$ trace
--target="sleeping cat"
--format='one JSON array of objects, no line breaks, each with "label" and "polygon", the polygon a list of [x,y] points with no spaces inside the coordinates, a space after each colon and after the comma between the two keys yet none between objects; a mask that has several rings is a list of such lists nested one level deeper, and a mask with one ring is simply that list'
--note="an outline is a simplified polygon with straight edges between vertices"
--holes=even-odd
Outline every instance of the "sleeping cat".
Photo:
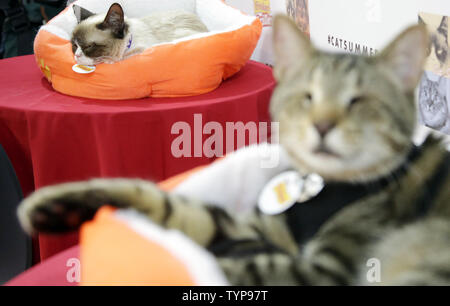
[{"label": "sleeping cat", "polygon": [[209,31],[196,14],[179,11],[171,11],[155,13],[143,18],[129,18],[125,17],[122,7],[116,3],[111,5],[107,13],[97,15],[90,12],[85,9],[75,5],[73,6],[74,12],[79,24],[75,28],[72,34],[71,43],[76,62],[83,65],[95,65],[103,62],[108,63],[113,63],[142,52],[152,46],[159,43],[168,42],[188,36]]},{"label": "sleeping cat", "polygon": [[430,80],[424,75],[421,82],[419,97],[420,114],[423,121],[426,126],[439,130],[445,126],[450,114],[448,110],[448,104],[446,94],[446,80],[444,77],[440,77],[436,82]]},{"label": "sleeping cat", "polygon": [[[216,206],[173,193],[166,193],[150,182],[130,179],[103,179],[52,186],[40,189],[21,203],[18,213],[22,225],[29,232],[58,233],[77,229],[84,221],[91,219],[99,208],[106,203],[121,208],[134,208],[162,227],[179,230],[214,254],[230,283],[236,285],[334,285],[367,284],[367,264],[372,258],[381,261],[381,284],[395,285],[450,284],[450,156],[438,139],[428,138],[421,147],[415,147],[411,139],[416,123],[414,91],[421,77],[428,41],[427,31],[421,26],[410,27],[376,57],[361,57],[345,54],[329,54],[316,49],[287,16],[277,16],[274,20],[275,74],[278,84],[271,101],[271,117],[280,123],[280,143],[292,161],[292,168],[302,173],[319,173],[327,183],[317,197],[303,203],[298,203],[279,215],[266,215],[257,209],[247,215],[236,214]],[[232,184],[217,177],[208,183],[226,187]]]}]

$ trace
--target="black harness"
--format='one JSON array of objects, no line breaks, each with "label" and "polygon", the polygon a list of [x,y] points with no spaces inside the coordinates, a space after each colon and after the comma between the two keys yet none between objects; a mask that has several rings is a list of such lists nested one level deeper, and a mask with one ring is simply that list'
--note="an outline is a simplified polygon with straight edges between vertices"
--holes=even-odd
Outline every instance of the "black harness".
[{"label": "black harness", "polygon": [[[422,148],[414,146],[404,163],[395,171],[390,175],[374,181],[362,184],[340,183],[339,182],[326,184],[323,190],[315,197],[305,202],[296,204],[286,211],[287,221],[289,227],[296,241],[301,245],[305,243],[316,234],[321,226],[335,214],[345,207],[361,199],[380,192],[388,186],[398,180],[408,172],[408,165],[412,163],[421,156]],[[431,208],[432,204],[446,177],[450,170],[450,156],[448,153],[439,169],[426,183],[426,187],[422,196],[416,203],[416,212],[414,218],[419,218],[424,216]]]},{"label": "black harness", "polygon": [[[320,227],[339,211],[361,199],[380,192],[390,185],[394,183],[407,174],[409,165],[414,162],[421,156],[424,146],[419,147],[414,146],[402,165],[398,167],[396,171],[387,176],[371,182],[367,182],[363,184],[354,184],[338,182],[327,183],[319,194],[315,197],[303,203],[297,203],[283,213],[287,216],[287,224],[297,243],[301,246],[308,241],[319,231]],[[280,251],[273,243],[269,242],[257,244],[253,239],[244,239],[240,240],[226,239],[219,234],[216,240],[210,245],[209,250],[216,255],[226,255],[241,256],[263,252],[267,253]],[[450,171],[450,154],[447,154],[436,173],[425,183],[424,190],[421,198],[415,203],[416,207],[415,213],[410,221],[421,218],[429,212],[433,203]]]}]

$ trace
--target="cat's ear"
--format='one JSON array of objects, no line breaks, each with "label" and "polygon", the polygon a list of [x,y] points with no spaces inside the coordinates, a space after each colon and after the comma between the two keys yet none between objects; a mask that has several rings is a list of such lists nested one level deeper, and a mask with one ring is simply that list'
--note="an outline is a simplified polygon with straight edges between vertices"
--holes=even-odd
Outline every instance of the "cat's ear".
[{"label": "cat's ear", "polygon": [[438,29],[438,31],[440,31],[446,33],[448,30],[448,17],[444,16],[442,19],[441,23]]},{"label": "cat's ear", "polygon": [[[431,44],[431,40],[430,40],[428,45],[427,48],[427,57],[429,57],[431,53],[432,48]],[[421,16],[419,16],[419,24],[422,25],[428,29],[428,26],[427,25]]]},{"label": "cat's ear", "polygon": [[418,17],[419,23],[419,24],[423,25],[427,25],[426,24],[421,16]]},{"label": "cat's ear", "polygon": [[110,7],[106,16],[104,20],[101,24],[98,25],[99,28],[103,30],[106,29],[110,29],[116,38],[123,38],[124,36],[125,25],[124,16],[124,12],[120,4],[116,3],[115,3],[110,6]]},{"label": "cat's ear", "polygon": [[425,62],[428,54],[429,40],[428,32],[425,26],[421,25],[417,25],[407,29],[402,33],[378,56],[378,60],[382,61],[385,66],[392,71],[394,75],[397,79],[402,89],[406,92],[411,91],[415,89],[422,75]]},{"label": "cat's ear", "polygon": [[73,10],[78,22],[79,23],[84,20],[94,15],[96,15],[95,14],[88,10],[81,7],[77,5],[73,5]]},{"label": "cat's ear", "polygon": [[291,67],[301,65],[309,60],[315,52],[315,50],[311,44],[309,38],[305,36],[293,21],[288,17],[284,15],[278,15],[274,17],[273,24],[273,36],[275,60],[274,71],[275,78],[279,80],[283,78]]}]

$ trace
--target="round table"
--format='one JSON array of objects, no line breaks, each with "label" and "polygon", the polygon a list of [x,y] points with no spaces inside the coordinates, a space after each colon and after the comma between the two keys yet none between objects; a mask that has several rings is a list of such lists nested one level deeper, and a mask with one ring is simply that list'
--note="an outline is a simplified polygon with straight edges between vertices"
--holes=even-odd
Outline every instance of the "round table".
[{"label": "round table", "polygon": [[[57,183],[100,177],[136,177],[159,181],[198,166],[211,162],[215,157],[200,156],[196,157],[177,157],[172,154],[172,142],[181,135],[182,130],[171,132],[176,123],[187,123],[191,128],[192,147],[198,139],[204,142],[209,136],[201,132],[207,122],[217,122],[225,129],[226,123],[269,122],[268,105],[275,82],[270,68],[262,64],[250,61],[241,71],[226,81],[216,90],[204,95],[189,97],[113,101],[88,99],[63,95],[54,91],[42,74],[33,56],[24,56],[0,61],[0,139],[14,166],[25,195],[40,187]],[[67,235],[39,237],[39,249],[40,259],[44,259],[77,243],[77,233]],[[194,122],[199,126],[200,130],[195,130]]]}]

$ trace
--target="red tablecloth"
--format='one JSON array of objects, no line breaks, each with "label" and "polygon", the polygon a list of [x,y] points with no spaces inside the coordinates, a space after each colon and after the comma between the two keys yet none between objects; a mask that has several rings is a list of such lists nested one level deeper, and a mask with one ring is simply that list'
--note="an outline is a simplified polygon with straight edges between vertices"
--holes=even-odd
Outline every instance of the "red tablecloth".
[{"label": "red tablecloth", "polygon": [[74,246],[48,259],[26,271],[7,283],[6,286],[79,286],[80,269],[79,254],[80,246]]},{"label": "red tablecloth", "polygon": [[[207,122],[214,121],[220,123],[224,128],[226,122],[269,122],[268,105],[275,82],[270,68],[255,62],[250,62],[237,74],[223,83],[218,89],[205,95],[181,98],[147,99],[119,101],[105,101],[66,96],[53,91],[50,85],[42,75],[33,56],[25,56],[0,61],[0,142],[7,152],[14,166],[25,194],[43,186],[69,181],[88,179],[94,177],[138,177],[158,181],[197,166],[211,162],[212,158],[203,157],[179,158],[174,157],[171,152],[172,141],[180,135],[170,133],[174,122],[186,122],[192,127],[194,120],[194,114],[202,114],[203,125]],[[77,233],[70,235],[39,238],[40,258],[44,259],[76,243]],[[203,134],[203,141],[210,136]]]}]

